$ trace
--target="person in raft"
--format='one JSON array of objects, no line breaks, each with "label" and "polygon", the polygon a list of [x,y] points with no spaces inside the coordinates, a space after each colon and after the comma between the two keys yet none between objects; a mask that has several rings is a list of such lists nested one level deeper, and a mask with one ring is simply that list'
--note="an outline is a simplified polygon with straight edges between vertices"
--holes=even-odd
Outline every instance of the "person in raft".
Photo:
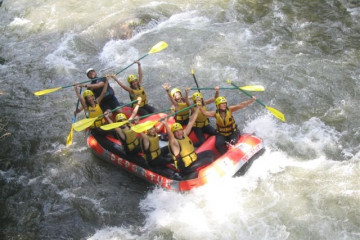
[{"label": "person in raft", "polygon": [[144,154],[144,157],[148,163],[150,167],[153,167],[164,166],[168,164],[173,162],[172,158],[166,155],[169,153],[168,148],[167,146],[160,148],[159,142],[159,138],[158,133],[162,127],[164,123],[162,122],[159,126],[154,126],[146,131],[146,133],[141,133],[140,143],[141,149]]},{"label": "person in raft", "polygon": [[212,117],[216,118],[216,122],[217,132],[216,137],[215,146],[218,152],[222,155],[227,151],[227,143],[231,143],[236,142],[240,136],[240,133],[238,129],[233,116],[232,117],[232,113],[246,107],[247,106],[255,101],[257,99],[254,97],[249,100],[233,106],[227,106],[227,101],[225,97],[221,96],[216,98],[215,102],[217,110],[215,111],[206,111],[202,108],[200,109],[203,114],[208,117]]},{"label": "person in raft", "polygon": [[[139,61],[135,61],[138,65],[138,77],[135,75],[129,75],[127,79],[130,86],[127,86],[121,83],[116,77],[116,75],[112,75],[112,77],[122,88],[128,92],[131,100],[132,101],[140,97],[142,98],[142,102],[138,111],[138,114],[141,116],[156,112],[156,109],[148,104],[147,100],[147,96],[144,89],[142,85],[142,81],[143,77],[141,65]],[[134,103],[133,108],[136,107]]]},{"label": "person in raft", "polygon": [[[81,86],[77,83],[74,84],[74,86],[75,92],[85,112],[87,118],[94,118],[103,115],[103,111],[100,106],[101,102],[102,102],[107,91],[108,85],[108,81],[110,77],[108,74],[105,79],[105,84],[103,89],[99,96],[96,99],[94,93],[90,90],[85,90],[82,97],[79,91],[79,86]],[[93,125],[91,126],[90,127],[91,132],[94,136],[95,137],[101,135],[105,135],[104,131],[99,128],[102,125],[106,123],[104,116],[100,118],[95,120]]]},{"label": "person in raft", "polygon": [[[142,167],[147,168],[148,165],[142,157],[138,155],[141,150],[139,144],[139,140],[137,137],[137,133],[131,129],[132,124],[131,121],[135,119],[137,113],[142,101],[141,97],[138,97],[136,105],[131,115],[128,120],[124,113],[118,113],[115,117],[116,122],[120,122],[127,121],[125,124],[115,129],[117,136],[120,141],[127,156],[127,160],[131,161],[138,165]],[[108,113],[105,117],[109,123],[114,123]]]},{"label": "person in raft", "polygon": [[[97,78],[97,74],[95,70],[93,68],[89,68],[86,72],[87,77],[92,80],[90,84],[79,84],[80,87],[87,87],[88,90],[91,90],[96,98],[99,97],[102,91],[105,86],[106,77]],[[104,111],[108,109],[114,109],[120,106],[120,104],[117,98],[115,97],[113,88],[111,87],[109,83],[108,84],[107,90],[103,99],[100,105],[101,109]],[[120,108],[115,111],[118,113],[122,112]]]},{"label": "person in raft", "polygon": [[[199,141],[197,144],[200,145],[205,142],[205,138],[204,133],[206,133],[212,136],[212,135],[216,135],[216,130],[209,124],[209,120],[207,116],[206,116],[200,111],[196,119],[192,129],[196,135]],[[205,111],[207,110],[206,105],[211,103],[214,102],[217,97],[219,97],[219,86],[215,87],[215,97],[205,100],[204,101],[202,93],[198,92],[196,92],[192,95],[192,99],[194,103],[199,102],[201,103],[201,108]]]},{"label": "person in raft", "polygon": [[192,142],[188,136],[195,121],[199,112],[200,105],[195,110],[190,119],[188,124],[184,130],[180,123],[174,123],[170,128],[166,121],[164,124],[168,134],[169,142],[168,144],[170,153],[174,161],[175,166],[183,177],[189,179],[197,176],[196,170],[200,167],[207,165],[214,161],[214,153],[210,150],[205,151],[197,154],[195,151],[195,148]]},{"label": "person in raft", "polygon": [[[177,112],[189,106],[190,106],[190,104],[188,100],[188,93],[191,89],[187,87],[185,90],[185,97],[182,96],[182,93],[180,89],[176,88],[173,88],[170,92],[170,85],[167,83],[165,83],[162,85],[165,90],[167,93],[170,100],[172,104],[172,109]],[[186,110],[182,112],[175,115],[175,120],[176,122],[181,124],[182,125],[187,125],[189,121],[190,110]]]}]

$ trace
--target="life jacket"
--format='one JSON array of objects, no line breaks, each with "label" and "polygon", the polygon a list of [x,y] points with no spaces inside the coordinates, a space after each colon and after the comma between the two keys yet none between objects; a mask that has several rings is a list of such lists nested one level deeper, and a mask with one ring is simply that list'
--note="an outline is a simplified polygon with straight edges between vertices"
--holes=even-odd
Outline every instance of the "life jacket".
[{"label": "life jacket", "polygon": [[[102,109],[101,109],[99,104],[95,103],[95,107],[88,106],[88,118],[94,118],[99,116],[103,114],[103,113]],[[106,122],[104,118],[105,117],[101,117],[101,118],[95,120],[93,124],[93,125],[90,126],[90,128],[98,127],[102,126]]]},{"label": "life jacket", "polygon": [[193,144],[189,137],[185,135],[183,139],[176,139],[178,142],[180,147],[180,151],[178,155],[179,156],[175,156],[169,144],[169,152],[170,152],[175,164],[175,166],[178,170],[179,169],[179,165],[178,161],[182,161],[182,164],[180,163],[182,165],[186,168],[187,167],[197,160],[197,154],[195,153],[195,149]]},{"label": "life jacket", "polygon": [[144,154],[145,159],[149,161],[157,158],[161,153],[161,151],[159,145],[159,137],[156,133],[156,136],[152,136],[148,135],[149,145],[148,149],[146,149],[144,148],[144,144],[142,139],[140,140],[141,144],[140,146],[141,146],[142,151]]},{"label": "life jacket", "polygon": [[[186,110],[175,115],[175,120],[178,121],[183,121],[189,119],[189,113],[190,109]],[[177,111],[179,111],[187,107],[188,107],[186,103],[184,102],[178,102],[180,103],[176,103],[178,104],[178,108]]]},{"label": "life jacket", "polygon": [[[132,101],[137,99],[139,97],[143,98],[142,99],[141,103],[139,107],[142,107],[147,104],[147,96],[145,92],[143,87],[141,85],[139,89],[132,89],[133,92],[134,93],[130,94],[130,98]],[[137,103],[133,103],[133,108],[135,107]]]},{"label": "life jacket", "polygon": [[[209,120],[200,110],[193,126],[194,127],[202,128],[203,127],[207,126],[209,124]],[[202,107],[205,111],[207,110],[206,106],[202,106]]]},{"label": "life jacket", "polygon": [[228,109],[226,109],[225,118],[223,119],[220,114],[219,110],[216,110],[216,120],[217,132],[224,136],[229,136],[234,132],[237,130],[237,126],[230,110]]},{"label": "life jacket", "polygon": [[130,152],[136,148],[139,144],[139,140],[138,140],[136,132],[135,132],[129,127],[128,129],[124,128],[122,130],[125,136],[125,139],[120,138],[120,140],[126,152]]}]

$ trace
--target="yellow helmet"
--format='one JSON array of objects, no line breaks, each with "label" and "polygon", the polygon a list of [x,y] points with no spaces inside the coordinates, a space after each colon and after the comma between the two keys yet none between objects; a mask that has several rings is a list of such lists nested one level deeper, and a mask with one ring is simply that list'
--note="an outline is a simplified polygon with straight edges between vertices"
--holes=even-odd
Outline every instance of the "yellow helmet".
[{"label": "yellow helmet", "polygon": [[179,130],[183,130],[183,128],[181,124],[179,123],[174,123],[171,127],[171,131],[174,132],[175,132]]},{"label": "yellow helmet", "polygon": [[195,102],[197,97],[198,97],[202,99],[203,99],[203,95],[199,92],[195,92],[192,96],[193,101]]},{"label": "yellow helmet", "polygon": [[181,96],[182,94],[181,90],[177,88],[173,88],[170,93],[171,93],[171,96],[174,97],[175,93],[180,92]]},{"label": "yellow helmet", "polygon": [[216,97],[215,104],[216,102],[216,107],[220,107],[218,106],[223,103],[227,103],[227,101],[225,97],[221,96],[217,98]]},{"label": "yellow helmet", "polygon": [[125,114],[123,113],[118,113],[115,118],[116,120],[116,122],[121,122],[127,120],[127,118]]},{"label": "yellow helmet", "polygon": [[134,81],[137,81],[138,79],[138,77],[136,75],[132,74],[133,75],[129,75],[127,79],[128,81],[128,83],[130,83]]},{"label": "yellow helmet", "polygon": [[94,96],[94,93],[90,90],[85,90],[83,94],[83,96],[86,100],[86,97],[90,96]]}]

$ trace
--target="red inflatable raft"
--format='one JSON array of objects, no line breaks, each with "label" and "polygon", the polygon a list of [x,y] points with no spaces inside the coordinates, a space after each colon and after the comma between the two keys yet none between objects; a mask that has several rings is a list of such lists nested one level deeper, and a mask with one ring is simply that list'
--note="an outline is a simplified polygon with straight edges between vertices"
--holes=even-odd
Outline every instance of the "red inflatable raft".
[{"label": "red inflatable raft", "polygon": [[[94,136],[90,135],[87,140],[88,145],[96,156],[108,162],[110,162],[131,173],[149,182],[170,190],[181,191],[188,191],[194,188],[199,187],[211,181],[224,177],[230,177],[234,175],[243,167],[264,149],[264,144],[262,139],[256,136],[249,134],[242,134],[237,143],[229,147],[228,151],[220,157],[215,148],[215,136],[210,137],[195,151],[198,153],[207,150],[213,150],[217,159],[210,164],[199,169],[197,178],[183,180],[183,179],[174,176],[178,176],[173,166],[163,167],[165,169],[158,169],[144,168],[135,164],[124,154],[119,150],[118,152],[117,149],[121,144],[118,140],[108,136],[100,143],[96,140]],[[141,122],[149,120],[153,121],[165,116],[167,114],[156,114],[140,121]],[[196,137],[191,133],[190,137],[195,143]],[[171,118],[170,122],[174,122]],[[167,144],[167,142],[163,142],[163,144]]]}]

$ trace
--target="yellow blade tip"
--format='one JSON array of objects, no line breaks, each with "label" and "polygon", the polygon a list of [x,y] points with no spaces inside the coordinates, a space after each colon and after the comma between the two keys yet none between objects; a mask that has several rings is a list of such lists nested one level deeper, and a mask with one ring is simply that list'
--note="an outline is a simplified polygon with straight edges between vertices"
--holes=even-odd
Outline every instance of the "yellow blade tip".
[{"label": "yellow blade tip", "polygon": [[231,84],[231,80],[229,79],[228,79],[225,81],[229,84]]}]

